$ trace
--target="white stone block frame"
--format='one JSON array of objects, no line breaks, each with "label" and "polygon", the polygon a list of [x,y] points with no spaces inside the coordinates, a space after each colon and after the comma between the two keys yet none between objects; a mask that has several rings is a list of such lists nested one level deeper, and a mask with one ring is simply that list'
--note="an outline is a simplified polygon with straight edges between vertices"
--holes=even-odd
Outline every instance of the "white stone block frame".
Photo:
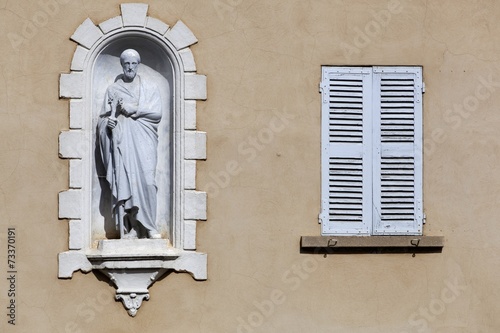
[{"label": "white stone block frame", "polygon": [[[171,27],[157,19],[147,16],[148,4],[129,3],[121,5],[121,15],[96,25],[88,18],[77,29],[71,37],[77,44],[71,65],[71,72],[60,75],[60,98],[69,99],[70,130],[61,132],[59,139],[59,157],[69,160],[69,189],[59,193],[59,219],[69,219],[69,250],[59,254],[59,278],[70,278],[77,269],[87,273],[94,268],[100,270],[110,277],[117,287],[117,299],[121,300],[131,315],[135,315],[143,299],[149,299],[148,287],[167,271],[190,272],[196,280],[205,280],[207,276],[207,254],[196,252],[196,221],[206,219],[206,192],[196,191],[196,160],[206,160],[206,134],[196,130],[196,100],[206,100],[206,76],[196,74],[196,66],[190,46],[196,43],[197,39],[184,23],[179,21]],[[153,240],[139,240],[132,246],[122,246],[119,239],[103,244],[104,239],[94,239],[92,228],[92,178],[95,173],[94,164],[92,106],[93,70],[99,55],[110,44],[131,39],[146,41],[167,56],[171,64],[173,92],[171,125],[172,135],[171,167],[172,213],[168,236],[170,243]],[[136,276],[128,281],[125,277],[129,273]]]}]

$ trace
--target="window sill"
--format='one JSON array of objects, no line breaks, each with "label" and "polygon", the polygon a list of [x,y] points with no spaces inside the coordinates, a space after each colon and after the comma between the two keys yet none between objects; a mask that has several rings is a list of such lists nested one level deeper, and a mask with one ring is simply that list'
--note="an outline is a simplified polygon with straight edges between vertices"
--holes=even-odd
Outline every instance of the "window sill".
[{"label": "window sill", "polygon": [[444,236],[349,236],[301,236],[301,253],[372,253],[441,253],[444,245]]}]

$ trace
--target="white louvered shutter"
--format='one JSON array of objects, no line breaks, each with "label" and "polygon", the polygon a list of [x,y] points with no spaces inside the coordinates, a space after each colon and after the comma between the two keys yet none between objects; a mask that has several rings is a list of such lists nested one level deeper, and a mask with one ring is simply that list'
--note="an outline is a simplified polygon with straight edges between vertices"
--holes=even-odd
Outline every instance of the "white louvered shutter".
[{"label": "white louvered shutter", "polygon": [[372,132],[371,108],[372,90],[371,68],[323,67],[321,88],[322,92],[322,208],[320,215],[323,235],[367,235],[371,233],[372,207],[372,144],[371,140]]},{"label": "white louvered shutter", "polygon": [[409,235],[421,235],[423,220],[422,195],[422,72],[421,67],[374,67],[373,74],[373,113],[374,145],[375,149],[373,175],[373,234],[384,235],[404,234]]}]

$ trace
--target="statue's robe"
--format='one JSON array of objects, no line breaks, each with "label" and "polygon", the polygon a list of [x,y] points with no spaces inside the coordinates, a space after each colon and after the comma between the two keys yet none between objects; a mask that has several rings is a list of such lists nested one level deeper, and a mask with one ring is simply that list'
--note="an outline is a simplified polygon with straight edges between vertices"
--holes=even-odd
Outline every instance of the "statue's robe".
[{"label": "statue's robe", "polygon": [[[104,169],[99,177],[104,177],[109,184],[112,194],[112,211],[118,228],[120,226],[123,210],[127,213],[137,210],[136,220],[147,230],[156,233],[157,188],[155,181],[155,176],[157,164],[158,128],[162,114],[161,96],[157,87],[146,82],[137,75],[134,80],[139,80],[140,86],[138,95],[128,89],[127,84],[120,78],[107,89],[102,110],[97,127],[100,155]],[[111,106],[107,103],[110,96],[115,99],[122,98],[123,102],[134,103],[138,105],[137,113],[130,116],[118,113],[116,127],[112,130],[107,127],[108,118],[111,114]]]}]

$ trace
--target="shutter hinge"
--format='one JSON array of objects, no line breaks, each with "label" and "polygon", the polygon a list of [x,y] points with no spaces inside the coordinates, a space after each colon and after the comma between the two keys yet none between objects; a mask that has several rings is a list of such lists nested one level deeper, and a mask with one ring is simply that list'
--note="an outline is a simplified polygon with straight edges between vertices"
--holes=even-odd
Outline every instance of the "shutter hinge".
[{"label": "shutter hinge", "polygon": [[323,93],[326,88],[327,88],[325,84],[322,82],[324,81],[320,82],[318,86],[320,94],[321,93]]},{"label": "shutter hinge", "polygon": [[426,215],[427,214],[423,213],[423,217],[422,222],[424,224],[426,224]]},{"label": "shutter hinge", "polygon": [[323,79],[319,82],[318,86],[319,90],[320,93],[327,92],[329,88],[329,81],[325,80],[327,79]]},{"label": "shutter hinge", "polygon": [[425,93],[425,82],[422,82],[422,93]]}]

